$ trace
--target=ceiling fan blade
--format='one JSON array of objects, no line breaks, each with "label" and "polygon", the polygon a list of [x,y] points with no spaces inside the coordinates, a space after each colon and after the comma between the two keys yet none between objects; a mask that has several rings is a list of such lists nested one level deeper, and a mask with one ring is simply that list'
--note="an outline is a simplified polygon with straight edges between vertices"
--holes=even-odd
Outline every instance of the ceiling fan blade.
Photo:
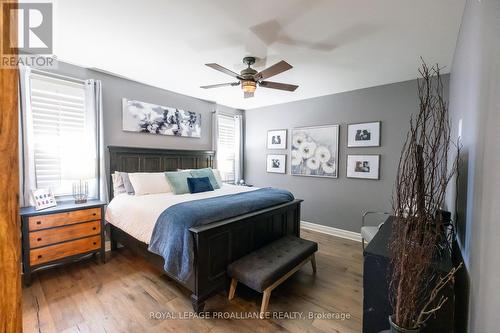
[{"label": "ceiling fan blade", "polygon": [[258,73],[253,78],[257,81],[264,80],[270,77],[274,76],[290,69],[294,67],[292,66],[285,61],[283,61],[283,60],[279,62]]},{"label": "ceiling fan blade", "polygon": [[254,97],[254,93],[252,92],[244,92],[244,98],[249,98]]},{"label": "ceiling fan blade", "polygon": [[227,86],[236,86],[240,85],[240,82],[233,82],[231,83],[214,84],[212,85],[200,86],[200,88],[206,89],[222,87]]},{"label": "ceiling fan blade", "polygon": [[267,81],[261,81],[259,84],[260,87],[275,89],[283,90],[288,91],[294,91],[299,87],[296,85],[286,84],[282,83]]},{"label": "ceiling fan blade", "polygon": [[239,75],[236,73],[222,66],[215,63],[207,63],[209,64],[205,64],[205,65],[214,69],[221,72],[236,78],[239,78]]}]

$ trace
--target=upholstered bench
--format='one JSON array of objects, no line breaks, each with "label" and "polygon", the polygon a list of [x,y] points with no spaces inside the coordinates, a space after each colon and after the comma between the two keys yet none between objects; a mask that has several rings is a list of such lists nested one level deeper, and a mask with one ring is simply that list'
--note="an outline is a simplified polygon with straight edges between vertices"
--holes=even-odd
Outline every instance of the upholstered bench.
[{"label": "upholstered bench", "polygon": [[229,294],[229,300],[233,299],[238,281],[257,291],[263,293],[263,297],[260,312],[262,317],[267,310],[267,308],[272,290],[274,289],[309,261],[311,262],[314,275],[316,271],[315,253],[318,248],[317,243],[299,238],[294,236],[285,236],[239,259],[228,266],[228,274],[231,279],[232,277]]}]

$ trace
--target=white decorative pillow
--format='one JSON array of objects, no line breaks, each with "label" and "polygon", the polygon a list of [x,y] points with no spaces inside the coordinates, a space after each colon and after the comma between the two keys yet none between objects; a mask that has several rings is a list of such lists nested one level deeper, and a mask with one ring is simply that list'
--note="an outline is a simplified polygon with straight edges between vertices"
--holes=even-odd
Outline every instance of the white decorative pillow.
[{"label": "white decorative pillow", "polygon": [[222,187],[223,184],[222,179],[220,172],[220,170],[216,169],[212,169],[214,176],[216,180],[220,187]]},{"label": "white decorative pillow", "polygon": [[165,174],[162,171],[157,173],[129,173],[129,178],[135,192],[135,195],[141,195],[161,193],[166,193],[171,192],[171,188],[167,181]]}]

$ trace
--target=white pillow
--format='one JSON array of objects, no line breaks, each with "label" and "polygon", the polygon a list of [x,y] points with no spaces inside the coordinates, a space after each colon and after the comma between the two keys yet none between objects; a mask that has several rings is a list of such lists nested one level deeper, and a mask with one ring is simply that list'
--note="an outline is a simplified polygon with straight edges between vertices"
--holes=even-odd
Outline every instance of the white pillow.
[{"label": "white pillow", "polygon": [[216,180],[220,187],[224,186],[223,185],[222,178],[220,172],[220,170],[216,169],[212,169],[214,176]]},{"label": "white pillow", "polygon": [[171,192],[171,188],[167,181],[165,174],[162,171],[157,173],[129,173],[129,178],[132,185],[135,191],[135,195],[140,195],[162,193],[166,193]]}]

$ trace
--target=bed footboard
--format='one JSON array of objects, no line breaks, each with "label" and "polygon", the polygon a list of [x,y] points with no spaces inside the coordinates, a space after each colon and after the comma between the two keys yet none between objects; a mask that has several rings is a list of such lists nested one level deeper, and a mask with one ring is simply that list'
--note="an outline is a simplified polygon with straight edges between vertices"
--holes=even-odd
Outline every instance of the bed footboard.
[{"label": "bed footboard", "polygon": [[230,263],[259,248],[287,234],[299,236],[300,232],[300,206],[302,200],[296,200],[283,204],[207,225],[190,228],[194,241],[195,260],[194,267],[194,288],[191,299],[195,312],[203,312],[205,300],[218,291],[226,287],[227,281],[226,268]]},{"label": "bed footboard", "polygon": [[[229,264],[239,258],[287,234],[299,236],[300,230],[300,205],[303,200],[295,200],[287,203],[206,225],[190,228],[193,240],[195,254],[194,273],[189,281],[183,282],[166,272],[164,273],[192,292],[191,299],[194,311],[203,312],[206,299],[227,286],[228,280],[226,273],[226,269]],[[161,256],[148,251],[148,246],[134,238],[119,228],[109,224],[109,234],[111,242],[111,249],[116,250],[118,242],[127,247],[132,251],[142,256],[152,264],[162,271],[164,261]]]}]

